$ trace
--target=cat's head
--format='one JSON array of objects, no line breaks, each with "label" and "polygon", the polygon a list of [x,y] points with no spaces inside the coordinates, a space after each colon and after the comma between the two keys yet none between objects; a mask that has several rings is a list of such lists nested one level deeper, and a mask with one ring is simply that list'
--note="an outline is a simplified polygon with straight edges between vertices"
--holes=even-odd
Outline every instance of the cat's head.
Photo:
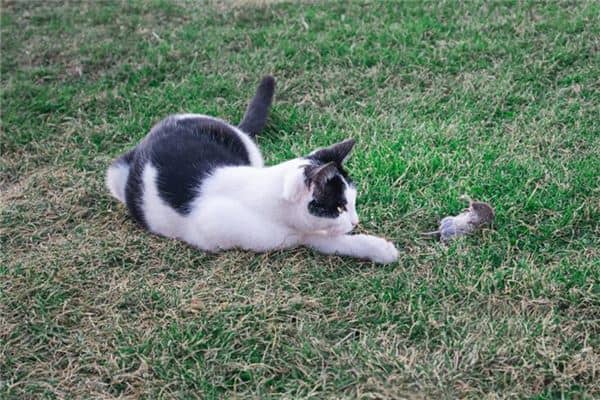
[{"label": "cat's head", "polygon": [[283,197],[294,207],[295,223],[296,227],[306,233],[321,232],[332,235],[338,235],[350,232],[358,223],[358,218],[355,207],[357,191],[354,185],[343,167],[343,163],[348,156],[354,145],[354,139],[348,139],[344,141],[325,148],[318,149],[303,158],[300,167],[289,173],[284,182],[284,190]]}]

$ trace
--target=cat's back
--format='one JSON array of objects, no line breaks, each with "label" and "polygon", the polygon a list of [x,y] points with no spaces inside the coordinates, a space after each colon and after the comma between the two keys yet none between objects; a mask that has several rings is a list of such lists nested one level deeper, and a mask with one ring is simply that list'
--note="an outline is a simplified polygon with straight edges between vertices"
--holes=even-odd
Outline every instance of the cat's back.
[{"label": "cat's back", "polygon": [[[127,184],[126,195],[127,204],[134,217],[146,225],[148,216],[144,214],[142,197],[144,193],[144,185],[152,184],[156,185],[156,194],[170,207],[183,216],[189,213],[191,204],[202,185],[203,180],[218,168],[228,166],[248,166],[263,167],[263,162],[261,154],[253,140],[240,130],[219,119],[197,114],[182,114],[168,117],[157,124],[135,149],[135,155]],[[144,182],[144,169],[152,168],[155,172],[154,182]]]},{"label": "cat's back", "polygon": [[[170,116],[155,125],[147,136],[140,144],[138,148],[152,156],[154,162],[165,162],[172,158],[179,159],[183,153],[188,153],[193,158],[208,160],[225,165],[250,165],[258,167],[263,165],[262,157],[254,141],[246,134],[237,128],[220,119],[199,114],[180,114]],[[178,160],[173,160],[176,164]]]}]

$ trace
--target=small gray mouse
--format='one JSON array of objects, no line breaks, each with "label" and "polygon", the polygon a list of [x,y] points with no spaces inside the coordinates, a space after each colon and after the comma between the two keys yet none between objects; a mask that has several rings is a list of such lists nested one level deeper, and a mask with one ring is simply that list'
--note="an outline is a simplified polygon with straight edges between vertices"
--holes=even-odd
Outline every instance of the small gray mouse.
[{"label": "small gray mouse", "polygon": [[473,201],[465,196],[460,197],[469,201],[469,207],[460,214],[456,216],[450,216],[443,218],[440,222],[439,228],[437,231],[422,233],[423,236],[439,236],[442,242],[447,242],[457,237],[471,233],[481,227],[491,225],[494,219],[494,210],[488,203]]}]

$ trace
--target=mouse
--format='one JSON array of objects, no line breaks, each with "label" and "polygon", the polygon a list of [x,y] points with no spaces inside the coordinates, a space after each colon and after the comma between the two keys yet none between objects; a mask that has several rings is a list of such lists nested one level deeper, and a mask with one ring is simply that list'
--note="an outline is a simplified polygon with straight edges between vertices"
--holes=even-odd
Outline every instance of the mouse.
[{"label": "mouse", "polygon": [[469,234],[482,227],[491,225],[495,217],[494,210],[490,205],[484,202],[474,201],[464,195],[462,198],[469,201],[469,207],[457,216],[447,216],[440,221],[439,228],[435,231],[422,233],[423,236],[439,236],[442,242],[447,242],[457,237]]}]

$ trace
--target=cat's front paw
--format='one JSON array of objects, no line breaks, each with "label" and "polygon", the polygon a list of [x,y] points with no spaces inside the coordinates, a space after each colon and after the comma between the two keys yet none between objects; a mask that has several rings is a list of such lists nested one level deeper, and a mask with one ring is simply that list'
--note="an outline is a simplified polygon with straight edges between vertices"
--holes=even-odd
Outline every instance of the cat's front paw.
[{"label": "cat's front paw", "polygon": [[365,236],[368,248],[368,253],[367,257],[374,262],[381,264],[388,264],[397,261],[399,253],[394,244],[382,238],[377,237],[373,236]]}]

